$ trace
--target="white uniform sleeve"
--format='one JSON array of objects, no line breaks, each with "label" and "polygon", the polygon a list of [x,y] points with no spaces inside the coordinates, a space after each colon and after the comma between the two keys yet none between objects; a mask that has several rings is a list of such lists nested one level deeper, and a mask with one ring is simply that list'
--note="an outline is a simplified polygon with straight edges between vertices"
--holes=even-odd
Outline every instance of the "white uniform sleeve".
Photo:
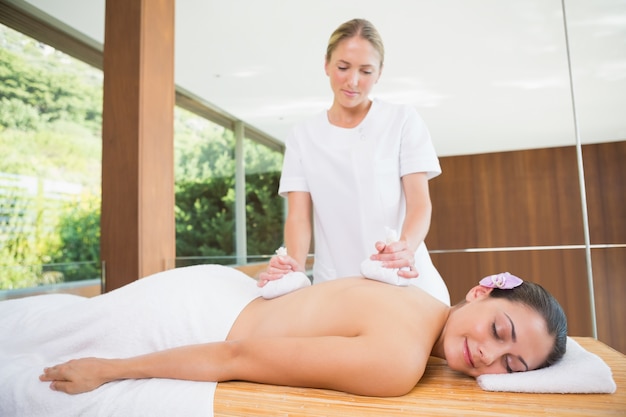
[{"label": "white uniform sleeve", "polygon": [[428,130],[426,125],[414,108],[407,106],[407,113],[405,122],[402,131],[402,138],[400,154],[400,175],[402,176],[413,173],[420,172],[426,172],[429,180],[441,174],[441,168]]},{"label": "white uniform sleeve", "polygon": [[298,133],[297,128],[291,131],[286,141],[286,147],[280,181],[279,188],[279,196],[286,197],[288,192],[299,191],[309,192],[309,189],[304,170],[302,158],[302,154],[298,138]]}]

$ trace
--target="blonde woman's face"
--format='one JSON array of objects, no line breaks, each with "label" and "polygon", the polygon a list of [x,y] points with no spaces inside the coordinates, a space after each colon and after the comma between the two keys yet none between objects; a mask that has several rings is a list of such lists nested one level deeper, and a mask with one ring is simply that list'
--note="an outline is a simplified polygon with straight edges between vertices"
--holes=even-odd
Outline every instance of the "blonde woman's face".
[{"label": "blonde woman's face", "polygon": [[340,42],[332,53],[330,60],[326,62],[325,67],[335,98],[335,102],[345,107],[355,107],[367,101],[371,90],[379,78],[381,73],[379,53],[368,40],[356,36]]}]

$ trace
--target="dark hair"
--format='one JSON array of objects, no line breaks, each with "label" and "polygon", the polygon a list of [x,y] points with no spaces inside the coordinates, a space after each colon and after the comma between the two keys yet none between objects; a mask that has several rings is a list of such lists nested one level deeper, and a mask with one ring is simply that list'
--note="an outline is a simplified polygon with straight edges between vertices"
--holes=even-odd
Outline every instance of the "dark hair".
[{"label": "dark hair", "polygon": [[513,302],[518,302],[530,307],[540,314],[546,321],[548,333],[555,338],[555,343],[553,348],[547,359],[539,368],[550,366],[560,360],[565,353],[566,349],[567,333],[567,319],[562,308],[556,299],[540,285],[535,283],[524,281],[521,285],[512,289],[504,289],[494,288],[489,295],[496,298],[503,298]]}]

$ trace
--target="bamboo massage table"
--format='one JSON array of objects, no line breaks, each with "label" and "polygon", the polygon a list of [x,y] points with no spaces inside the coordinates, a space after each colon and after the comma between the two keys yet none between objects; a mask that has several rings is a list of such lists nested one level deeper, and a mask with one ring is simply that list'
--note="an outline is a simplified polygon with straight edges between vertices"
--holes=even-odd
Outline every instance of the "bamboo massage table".
[{"label": "bamboo massage table", "polygon": [[297,388],[267,385],[235,381],[218,384],[214,401],[214,417],[269,416],[291,416],[322,417],[331,416],[360,417],[375,416],[379,417],[406,416],[585,416],[626,416],[626,356],[593,338],[575,337],[579,344],[587,350],[599,356],[611,367],[618,390],[613,394],[542,394],[491,392],[482,390],[473,378],[467,377],[450,370],[441,359],[431,358],[421,381],[410,393],[402,397],[390,398],[363,397],[329,390]]}]

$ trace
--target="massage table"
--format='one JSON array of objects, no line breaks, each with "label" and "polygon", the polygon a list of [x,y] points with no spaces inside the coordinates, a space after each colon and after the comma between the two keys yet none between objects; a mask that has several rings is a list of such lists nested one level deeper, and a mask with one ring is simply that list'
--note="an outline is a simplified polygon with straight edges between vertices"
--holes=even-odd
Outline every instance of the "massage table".
[{"label": "massage table", "polygon": [[617,387],[615,394],[538,394],[483,391],[473,379],[450,370],[442,359],[430,358],[425,374],[417,386],[408,395],[392,398],[363,397],[329,390],[285,387],[235,381],[218,384],[214,401],[214,417],[269,416],[344,417],[443,416],[626,416],[626,356],[595,339],[586,337],[574,337],[576,341],[587,350],[599,356],[611,367]]},{"label": "massage table", "polygon": [[[225,338],[233,321],[249,301],[258,296],[258,288],[250,283],[245,274],[217,265],[200,265],[159,274],[133,283],[116,292],[91,299],[61,294],[1,302],[0,339],[0,412],[1,417],[90,415],[237,416],[359,416],[472,415],[565,415],[569,416],[626,415],[626,358],[602,343],[589,338],[577,338],[576,349],[596,360],[580,360],[575,349],[568,349],[569,355],[553,367],[544,369],[550,377],[530,373],[485,376],[495,378],[529,379],[534,390],[547,381],[544,389],[551,390],[561,382],[583,381],[586,389],[600,386],[593,377],[598,369],[610,380],[610,394],[529,394],[492,392],[481,389],[475,379],[450,371],[442,360],[430,358],[424,377],[411,392],[403,397],[387,398],[362,397],[329,390],[293,388],[240,382],[216,383],[156,379],[116,381],[84,394],[73,396],[55,392],[37,378],[44,367],[76,357],[111,355],[125,357],[181,345]],[[219,276],[225,279],[207,279],[212,276]]]}]

